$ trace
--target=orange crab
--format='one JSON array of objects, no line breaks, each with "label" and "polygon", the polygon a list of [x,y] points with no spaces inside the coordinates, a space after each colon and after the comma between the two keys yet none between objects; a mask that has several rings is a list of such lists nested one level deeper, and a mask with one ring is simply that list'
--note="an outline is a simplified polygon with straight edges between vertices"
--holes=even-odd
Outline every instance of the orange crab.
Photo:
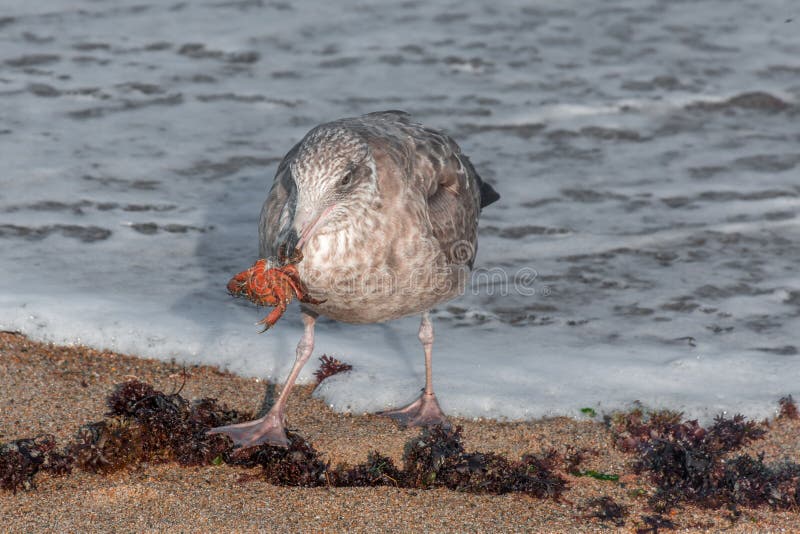
[{"label": "orange crab", "polygon": [[258,259],[253,266],[246,270],[235,275],[228,283],[227,288],[231,295],[238,297],[242,296],[260,306],[271,306],[275,308],[257,324],[264,324],[264,332],[274,325],[282,316],[286,310],[287,306],[296,295],[300,303],[321,304],[325,300],[316,300],[309,296],[307,287],[300,279],[296,266],[303,258],[302,252],[296,248],[290,258],[285,255],[285,246],[281,246],[279,250],[278,259],[282,267],[268,268],[266,259]]}]

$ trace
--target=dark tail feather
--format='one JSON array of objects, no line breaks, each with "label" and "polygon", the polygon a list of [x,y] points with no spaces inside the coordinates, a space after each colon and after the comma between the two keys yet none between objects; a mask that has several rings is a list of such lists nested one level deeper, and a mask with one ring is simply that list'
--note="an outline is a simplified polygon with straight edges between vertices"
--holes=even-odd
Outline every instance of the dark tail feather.
[{"label": "dark tail feather", "polygon": [[479,175],[470,160],[465,155],[461,154],[460,158],[462,162],[468,169],[474,177],[478,185],[480,193],[480,208],[482,209],[500,199],[500,195],[496,192],[494,188],[483,180]]},{"label": "dark tail feather", "polygon": [[480,205],[481,209],[491,204],[500,199],[500,196],[491,185],[481,180],[480,183],[480,190],[481,200]]}]

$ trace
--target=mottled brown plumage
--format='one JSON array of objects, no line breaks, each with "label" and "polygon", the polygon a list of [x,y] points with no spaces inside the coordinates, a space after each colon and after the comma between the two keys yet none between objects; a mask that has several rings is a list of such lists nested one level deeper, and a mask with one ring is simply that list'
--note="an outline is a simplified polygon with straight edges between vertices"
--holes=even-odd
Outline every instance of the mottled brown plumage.
[{"label": "mottled brown plumage", "polygon": [[403,111],[386,111],[330,122],[314,128],[288,152],[280,164],[259,221],[260,257],[275,258],[281,245],[301,248],[305,259],[296,266],[312,297],[323,302],[302,304],[306,331],[297,349],[297,361],[279,399],[270,414],[255,422],[215,430],[232,436],[237,443],[247,446],[265,442],[286,444],[282,426],[284,400],[302,366],[312,353],[314,319],[321,314],[342,322],[365,323],[384,321],[422,312],[423,316],[419,336],[426,352],[426,388],[420,400],[405,409],[386,413],[410,425],[446,422],[433,394],[430,361],[433,332],[427,310],[462,293],[477,250],[477,227],[480,210],[500,196],[478,176],[467,157],[449,136],[416,123]]}]

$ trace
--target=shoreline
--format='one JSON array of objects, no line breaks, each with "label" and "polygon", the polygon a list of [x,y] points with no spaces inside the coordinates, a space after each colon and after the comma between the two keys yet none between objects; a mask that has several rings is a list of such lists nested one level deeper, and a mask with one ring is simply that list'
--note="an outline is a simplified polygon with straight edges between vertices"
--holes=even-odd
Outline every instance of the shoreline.
[{"label": "shoreline", "polygon": [[[463,428],[464,449],[500,454],[517,461],[525,453],[568,452],[571,448],[588,450],[582,469],[619,475],[618,482],[560,472],[569,486],[560,500],[538,499],[522,494],[491,495],[463,493],[446,489],[412,489],[388,487],[346,488],[299,488],[274,486],[259,478],[259,470],[223,466],[183,467],[172,463],[143,465],[106,475],[77,471],[65,477],[37,474],[35,490],[14,493],[0,490],[4,505],[0,517],[10,532],[78,529],[155,531],[164,529],[237,531],[258,529],[284,531],[295,530],[430,530],[515,531],[560,532],[623,529],[629,531],[649,528],[644,518],[656,515],[646,501],[654,486],[645,476],[633,473],[634,455],[615,448],[611,431],[601,422],[560,417],[526,422],[473,421],[454,418],[453,423]],[[107,410],[105,399],[116,384],[135,377],[169,393],[178,389],[184,380],[184,366],[77,346],[68,347],[36,342],[18,334],[0,332],[0,443],[45,433],[54,434],[60,443],[69,439],[80,425],[102,419]],[[311,395],[313,386],[298,386],[287,409],[288,426],[306,437],[331,465],[361,463],[375,448],[402,467],[403,445],[420,432],[416,429],[402,429],[386,418],[335,413]],[[666,517],[680,530],[800,531],[800,513],[793,511],[776,511],[766,507],[740,508],[741,514],[735,521],[729,509],[712,510],[691,506],[680,506]],[[187,366],[181,395],[189,399],[212,397],[234,409],[258,411],[256,399],[264,398],[265,382],[239,377],[211,366]],[[741,450],[750,454],[765,453],[765,461],[800,460],[799,421],[779,420],[768,421],[766,436]],[[622,525],[596,517],[594,500],[606,496],[628,509]]]}]

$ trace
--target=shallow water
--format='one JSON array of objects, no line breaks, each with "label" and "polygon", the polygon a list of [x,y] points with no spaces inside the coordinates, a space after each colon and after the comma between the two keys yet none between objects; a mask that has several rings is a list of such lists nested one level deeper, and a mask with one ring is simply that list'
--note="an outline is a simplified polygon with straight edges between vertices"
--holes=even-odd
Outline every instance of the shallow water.
[{"label": "shallow water", "polygon": [[[792,2],[605,2],[600,6],[515,2],[489,7],[477,2],[395,4],[233,1],[119,3],[110,1],[26,2],[5,0],[0,21],[0,328],[20,330],[38,339],[87,344],[156,357],[219,364],[242,373],[278,380],[287,374],[301,327],[296,308],[269,334],[256,335],[261,311],[226,295],[225,281],[255,260],[257,215],[280,158],[308,129],[323,121],[383,109],[404,109],[426,124],[447,130],[504,198],[483,212],[476,274],[465,296],[436,310],[435,383],[444,409],[458,415],[520,418],[577,413],[584,405],[609,410],[638,400],[705,418],[725,409],[762,417],[774,412],[777,398],[798,390],[800,310],[800,127],[800,33]],[[333,354],[355,365],[354,372],[329,379],[318,392],[337,409],[359,412],[406,402],[416,395],[424,376],[415,318],[380,325],[354,326],[324,321],[318,326],[317,353]],[[300,377],[308,381],[313,364]]]}]

